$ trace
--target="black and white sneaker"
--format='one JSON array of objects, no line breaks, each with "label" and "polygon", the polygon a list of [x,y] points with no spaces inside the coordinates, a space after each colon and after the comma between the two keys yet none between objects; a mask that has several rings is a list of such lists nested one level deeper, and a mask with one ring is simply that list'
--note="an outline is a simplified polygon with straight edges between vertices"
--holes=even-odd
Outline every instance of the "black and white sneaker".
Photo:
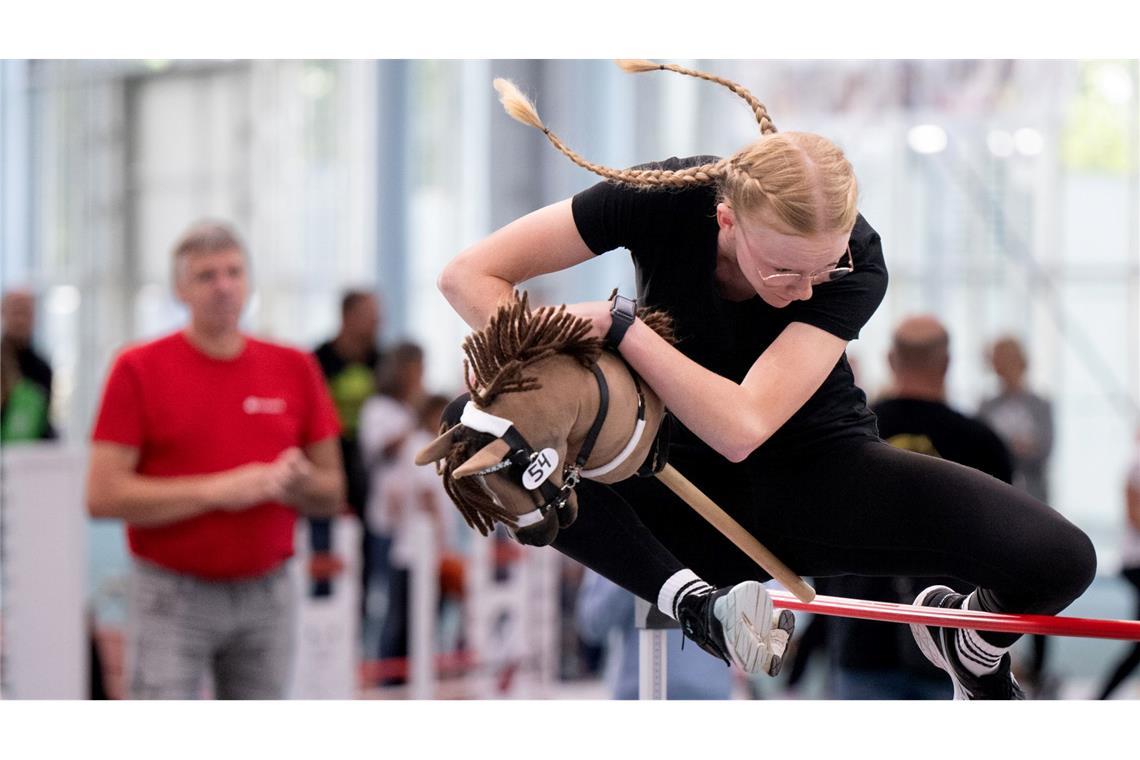
[{"label": "black and white sneaker", "polygon": [[788,642],[794,630],[794,615],[788,610],[775,611],[767,591],[760,582],[748,581],[734,586],[687,594],[677,605],[677,618],[685,635],[703,649],[730,664],[735,664],[748,674],[763,673],[773,677],[779,673]]},{"label": "black and white sneaker", "polygon": [[[911,632],[923,655],[934,665],[948,674],[952,680],[955,700],[1025,700],[1025,694],[1011,673],[1011,657],[1008,652],[1003,655],[996,671],[984,676],[976,676],[961,664],[955,643],[955,628],[910,624]],[[945,586],[939,585],[929,587],[920,593],[913,603],[914,606],[949,608],[960,608],[966,597]]]}]

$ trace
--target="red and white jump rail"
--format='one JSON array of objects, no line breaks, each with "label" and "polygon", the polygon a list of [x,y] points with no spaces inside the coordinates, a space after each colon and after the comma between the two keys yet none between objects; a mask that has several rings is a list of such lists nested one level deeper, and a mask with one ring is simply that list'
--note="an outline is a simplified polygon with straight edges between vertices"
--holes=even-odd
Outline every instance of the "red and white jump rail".
[{"label": "red and white jump rail", "polygon": [[803,602],[787,591],[769,590],[774,607],[825,615],[885,622],[922,624],[941,627],[966,628],[998,632],[1140,641],[1140,621],[1096,619],[1024,614],[1001,614],[969,610],[916,607],[910,605],[818,595],[810,602]]}]

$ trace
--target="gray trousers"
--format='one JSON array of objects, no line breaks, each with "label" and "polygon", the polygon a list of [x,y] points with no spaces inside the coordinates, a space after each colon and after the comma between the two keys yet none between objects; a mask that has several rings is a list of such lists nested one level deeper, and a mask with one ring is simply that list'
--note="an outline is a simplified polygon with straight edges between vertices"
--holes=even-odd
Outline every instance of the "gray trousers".
[{"label": "gray trousers", "polygon": [[212,676],[214,695],[220,699],[284,699],[294,651],[294,629],[297,601],[293,584],[284,566],[258,578],[233,581],[209,581],[176,573],[136,559],[130,574],[125,662],[127,692],[130,699],[195,699],[203,696],[207,674]]}]

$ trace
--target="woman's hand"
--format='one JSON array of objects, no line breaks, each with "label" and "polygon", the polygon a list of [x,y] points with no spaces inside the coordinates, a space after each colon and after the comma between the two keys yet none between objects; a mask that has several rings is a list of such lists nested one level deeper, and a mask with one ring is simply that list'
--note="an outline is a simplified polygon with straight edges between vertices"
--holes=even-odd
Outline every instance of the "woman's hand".
[{"label": "woman's hand", "polygon": [[594,301],[566,305],[566,310],[570,313],[590,321],[592,326],[588,337],[604,339],[609,331],[612,321],[610,310],[612,305],[610,301]]}]

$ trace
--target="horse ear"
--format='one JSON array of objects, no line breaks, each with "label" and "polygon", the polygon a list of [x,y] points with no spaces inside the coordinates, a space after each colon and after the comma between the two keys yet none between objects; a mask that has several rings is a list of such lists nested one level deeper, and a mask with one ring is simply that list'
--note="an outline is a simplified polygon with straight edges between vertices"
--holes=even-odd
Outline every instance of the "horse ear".
[{"label": "horse ear", "polygon": [[457,480],[474,474],[498,463],[505,457],[510,450],[510,446],[503,439],[496,439],[477,452],[452,472],[452,477]]},{"label": "horse ear", "polygon": [[452,437],[454,433],[461,425],[457,424],[446,431],[417,453],[415,460],[416,465],[425,465],[437,461],[447,455],[452,443]]}]

